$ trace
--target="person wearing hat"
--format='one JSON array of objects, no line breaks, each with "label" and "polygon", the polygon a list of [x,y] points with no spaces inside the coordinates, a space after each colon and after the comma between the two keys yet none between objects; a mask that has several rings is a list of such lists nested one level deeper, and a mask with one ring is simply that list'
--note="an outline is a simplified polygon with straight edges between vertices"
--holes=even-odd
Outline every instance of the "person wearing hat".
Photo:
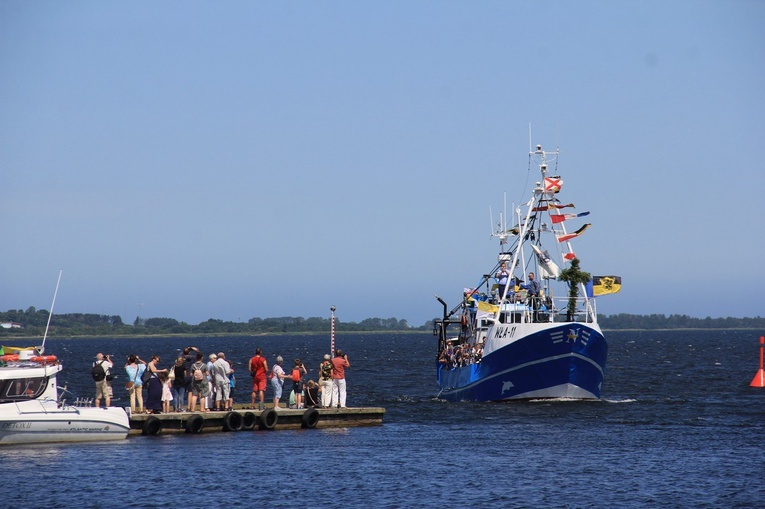
[{"label": "person wearing hat", "polygon": [[330,354],[325,354],[322,362],[319,367],[319,372],[320,376],[319,381],[319,387],[321,394],[321,407],[328,407],[331,405],[333,385],[332,376],[332,364]]},{"label": "person wearing hat", "polygon": [[272,368],[271,375],[271,384],[274,390],[274,409],[279,410],[279,400],[282,395],[282,391],[285,378],[290,377],[284,371],[281,365],[283,363],[283,359],[281,356],[277,356],[276,361]]}]

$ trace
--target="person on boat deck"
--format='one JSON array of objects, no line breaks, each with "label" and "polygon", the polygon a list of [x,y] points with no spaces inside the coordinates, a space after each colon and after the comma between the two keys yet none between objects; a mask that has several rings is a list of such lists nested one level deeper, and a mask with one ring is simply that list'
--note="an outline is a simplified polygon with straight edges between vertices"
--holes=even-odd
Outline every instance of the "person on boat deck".
[{"label": "person on boat deck", "polygon": [[533,321],[538,322],[538,313],[540,305],[540,296],[541,284],[535,280],[535,276],[533,272],[529,272],[528,277],[528,283],[521,285],[521,288],[526,289],[530,298],[533,311]]},{"label": "person on boat deck", "polygon": [[454,355],[454,350],[453,345],[451,340],[448,340],[446,346],[442,352],[439,358],[439,362],[441,362],[447,369],[451,369],[453,367]]},{"label": "person on boat deck", "polygon": [[[98,408],[102,397],[104,399],[106,407],[110,406],[112,395],[111,383],[106,378],[95,382],[96,386],[96,393],[94,405]],[[109,356],[99,352],[96,356],[96,360],[93,365],[100,364],[102,367],[107,377],[110,373],[110,369],[114,366]]]},{"label": "person on boat deck", "polygon": [[519,293],[521,286],[522,280],[516,276],[513,276],[510,280],[510,288],[508,291],[508,300],[512,302],[519,302],[521,297]]},{"label": "person on boat deck", "polygon": [[498,299],[501,299],[505,294],[505,290],[509,282],[510,274],[506,267],[506,263],[502,262],[499,269],[495,275],[495,279],[497,280],[498,288]]}]

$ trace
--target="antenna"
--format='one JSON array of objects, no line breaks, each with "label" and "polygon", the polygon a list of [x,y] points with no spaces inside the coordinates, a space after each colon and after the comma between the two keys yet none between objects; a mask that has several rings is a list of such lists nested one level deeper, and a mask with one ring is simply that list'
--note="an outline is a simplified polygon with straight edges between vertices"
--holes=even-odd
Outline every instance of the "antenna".
[{"label": "antenna", "polygon": [[528,126],[529,134],[529,154],[533,153],[532,152],[532,134],[531,123],[530,121]]},{"label": "antenna", "polygon": [[46,326],[45,330],[42,344],[39,349],[39,353],[41,356],[44,352],[45,344],[51,320],[59,286],[63,270],[61,268],[58,278],[49,315]]},{"label": "antenna", "polygon": [[507,230],[508,225],[507,224],[507,197],[506,193],[507,192],[503,193],[504,205],[504,214],[505,224],[501,225],[503,230]]}]

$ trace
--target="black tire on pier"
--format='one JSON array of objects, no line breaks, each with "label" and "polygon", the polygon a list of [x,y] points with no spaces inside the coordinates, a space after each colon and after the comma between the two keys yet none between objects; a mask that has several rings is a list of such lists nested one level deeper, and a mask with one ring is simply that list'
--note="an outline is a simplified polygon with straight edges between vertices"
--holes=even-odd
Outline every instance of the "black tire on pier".
[{"label": "black tire on pier", "polygon": [[311,429],[315,428],[319,421],[320,417],[319,411],[315,408],[308,408],[303,414],[301,418],[301,427],[304,428]]},{"label": "black tire on pier", "polygon": [[252,412],[246,412],[243,417],[242,428],[244,430],[251,430],[254,428],[257,421],[257,416]]},{"label": "black tire on pier", "polygon": [[264,430],[272,430],[275,428],[278,421],[278,416],[277,412],[273,409],[266,409],[260,414],[259,421],[259,429]]},{"label": "black tire on pier", "polygon": [[201,433],[201,432],[204,427],[204,417],[198,414],[194,414],[186,421],[185,425],[186,433],[197,434]]},{"label": "black tire on pier", "polygon": [[154,416],[150,416],[144,422],[142,428],[142,434],[150,436],[156,436],[160,434],[162,429],[162,421],[158,418]]},{"label": "black tire on pier", "polygon": [[237,412],[231,411],[226,414],[224,418],[223,431],[240,431],[243,426],[243,418],[241,414]]}]

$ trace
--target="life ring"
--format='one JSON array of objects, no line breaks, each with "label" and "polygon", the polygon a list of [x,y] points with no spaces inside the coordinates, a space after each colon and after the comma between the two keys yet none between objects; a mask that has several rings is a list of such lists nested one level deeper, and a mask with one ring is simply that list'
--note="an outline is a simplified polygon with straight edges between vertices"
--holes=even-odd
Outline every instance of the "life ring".
[{"label": "life ring", "polygon": [[243,417],[242,428],[244,430],[252,430],[255,426],[257,419],[255,413],[251,412],[246,412]]},{"label": "life ring", "polygon": [[150,416],[149,418],[144,421],[142,428],[142,434],[150,436],[156,436],[160,434],[162,430],[162,421],[158,418],[154,416]]},{"label": "life ring", "polygon": [[23,358],[18,354],[7,354],[0,356],[0,361],[11,362],[16,362],[22,360],[22,361],[26,360],[31,362],[46,363],[57,363],[57,357],[53,355],[43,356],[31,356],[27,358]]},{"label": "life ring", "polygon": [[266,409],[260,414],[259,421],[259,429],[264,430],[272,430],[275,428],[278,421],[278,416],[277,412],[273,409]]},{"label": "life ring", "polygon": [[243,419],[241,414],[237,412],[231,411],[224,416],[223,431],[240,431],[243,426]]},{"label": "life ring", "polygon": [[187,433],[196,434],[200,434],[204,426],[204,417],[198,414],[194,414],[187,420],[185,424],[185,428]]},{"label": "life ring", "polygon": [[33,362],[36,362],[46,364],[53,364],[57,362],[57,357],[53,355],[49,355],[45,356],[34,356],[29,359]]},{"label": "life ring", "polygon": [[303,414],[301,418],[301,427],[304,428],[311,429],[315,428],[319,421],[320,417],[319,411],[315,408],[308,408]]}]

